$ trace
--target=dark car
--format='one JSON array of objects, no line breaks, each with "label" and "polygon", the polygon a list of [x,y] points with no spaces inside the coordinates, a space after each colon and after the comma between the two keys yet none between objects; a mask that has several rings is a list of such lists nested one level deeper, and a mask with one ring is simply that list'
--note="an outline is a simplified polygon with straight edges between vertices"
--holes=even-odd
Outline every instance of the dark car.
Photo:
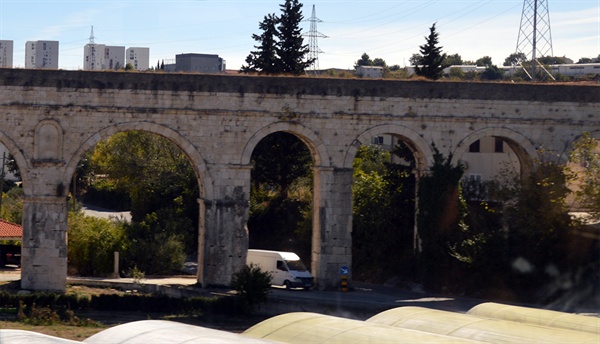
[{"label": "dark car", "polygon": [[17,245],[0,245],[0,267],[3,267],[7,265],[12,265],[21,266],[21,246]]}]

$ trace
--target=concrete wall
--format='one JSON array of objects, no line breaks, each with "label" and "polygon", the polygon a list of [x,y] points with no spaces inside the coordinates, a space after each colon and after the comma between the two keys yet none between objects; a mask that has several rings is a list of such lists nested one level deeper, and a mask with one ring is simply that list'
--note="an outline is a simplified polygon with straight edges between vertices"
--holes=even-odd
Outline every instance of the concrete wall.
[{"label": "concrete wall", "polygon": [[432,142],[444,154],[452,153],[458,162],[472,142],[488,136],[501,137],[518,157],[522,172],[531,169],[541,147],[564,160],[572,143],[583,132],[600,130],[600,87],[529,84],[503,84],[310,78],[263,77],[187,74],[53,71],[0,69],[0,141],[14,157],[21,171],[26,199],[24,214],[23,288],[64,290],[66,277],[66,200],[69,182],[80,159],[99,142],[120,131],[142,130],[162,135],[177,144],[188,156],[198,175],[200,218],[199,270],[198,279],[203,285],[228,284],[233,273],[243,266],[248,245],[247,222],[252,150],[260,140],[271,133],[282,131],[293,133],[306,143],[313,155],[315,168],[312,271],[320,288],[335,287],[339,280],[339,268],[343,265],[351,266],[351,204],[352,162],[360,144],[369,144],[373,136],[389,134],[407,143],[414,151],[419,173],[425,173],[432,160]]}]

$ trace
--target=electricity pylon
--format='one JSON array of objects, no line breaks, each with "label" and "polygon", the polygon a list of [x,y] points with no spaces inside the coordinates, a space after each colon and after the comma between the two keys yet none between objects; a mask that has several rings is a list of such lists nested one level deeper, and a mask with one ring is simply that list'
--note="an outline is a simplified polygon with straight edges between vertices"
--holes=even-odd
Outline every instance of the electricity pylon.
[{"label": "electricity pylon", "polygon": [[522,15],[516,50],[517,54],[521,53],[527,57],[531,63],[531,69],[528,71],[523,65],[523,69],[533,81],[536,77],[536,65],[539,65],[550,77],[554,79],[550,73],[537,61],[537,57],[553,56],[552,43],[549,13],[547,0],[524,0]]},{"label": "electricity pylon", "polygon": [[318,44],[318,38],[326,38],[328,37],[317,31],[317,23],[322,22],[321,20],[316,17],[315,5],[313,5],[311,18],[309,19],[310,25],[310,30],[308,35],[309,39],[309,52],[308,56],[309,60],[314,60],[313,64],[311,65],[311,69],[315,71],[319,69],[319,64],[318,55],[324,52],[319,49]]},{"label": "electricity pylon", "polygon": [[90,66],[91,70],[95,70],[96,64],[96,56],[97,52],[96,49],[95,38],[93,29],[92,25],[88,44],[89,48],[90,60]]}]

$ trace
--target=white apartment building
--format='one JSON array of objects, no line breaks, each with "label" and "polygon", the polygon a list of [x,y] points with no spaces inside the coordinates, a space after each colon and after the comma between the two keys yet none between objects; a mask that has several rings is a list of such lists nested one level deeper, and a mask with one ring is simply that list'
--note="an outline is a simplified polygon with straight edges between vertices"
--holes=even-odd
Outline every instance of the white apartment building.
[{"label": "white apartment building", "polygon": [[104,56],[104,51],[105,45],[101,44],[86,44],[84,47],[84,53],[83,70],[100,70],[104,68],[102,68]]},{"label": "white apartment building", "polygon": [[131,47],[126,50],[126,64],[131,63],[135,70],[144,71],[149,69],[149,48],[137,47]]},{"label": "white apartment building", "polygon": [[27,41],[25,48],[25,68],[36,69],[34,68],[53,69],[58,69],[59,43],[58,41]]},{"label": "white apartment building", "polygon": [[11,40],[0,40],[0,68],[12,68],[13,66],[13,41]]},{"label": "white apartment building", "polygon": [[108,70],[116,70],[125,67],[125,46],[105,46],[104,51],[104,56],[103,69]]},{"label": "white apartment building", "polygon": [[113,70],[125,67],[125,46],[107,46],[103,44],[88,44],[84,46],[84,59],[83,70]]}]

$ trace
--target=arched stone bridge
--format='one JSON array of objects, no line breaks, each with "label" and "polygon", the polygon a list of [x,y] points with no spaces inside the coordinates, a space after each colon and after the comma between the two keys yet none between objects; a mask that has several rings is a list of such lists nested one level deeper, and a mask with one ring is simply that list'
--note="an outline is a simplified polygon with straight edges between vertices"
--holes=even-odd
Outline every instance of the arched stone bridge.
[{"label": "arched stone bridge", "polygon": [[187,154],[197,173],[199,186],[200,227],[198,280],[203,284],[229,284],[232,273],[243,266],[248,245],[247,221],[252,150],[262,138],[277,131],[293,133],[306,143],[314,157],[314,210],[312,252],[312,270],[321,289],[338,283],[340,266],[351,264],[352,162],[359,146],[370,142],[373,136],[391,133],[413,148],[420,174],[432,163],[432,143],[444,154],[452,153],[458,161],[468,145],[485,136],[501,137],[517,153],[522,169],[530,168],[541,147],[565,157],[572,143],[584,131],[597,133],[600,128],[600,87],[592,86],[407,81],[235,76],[0,69],[0,141],[14,157],[21,173],[25,193],[23,217],[22,288],[38,290],[64,290],[67,272],[67,201],[69,182],[80,159],[100,141],[120,131],[141,130],[159,134],[173,141]]}]

